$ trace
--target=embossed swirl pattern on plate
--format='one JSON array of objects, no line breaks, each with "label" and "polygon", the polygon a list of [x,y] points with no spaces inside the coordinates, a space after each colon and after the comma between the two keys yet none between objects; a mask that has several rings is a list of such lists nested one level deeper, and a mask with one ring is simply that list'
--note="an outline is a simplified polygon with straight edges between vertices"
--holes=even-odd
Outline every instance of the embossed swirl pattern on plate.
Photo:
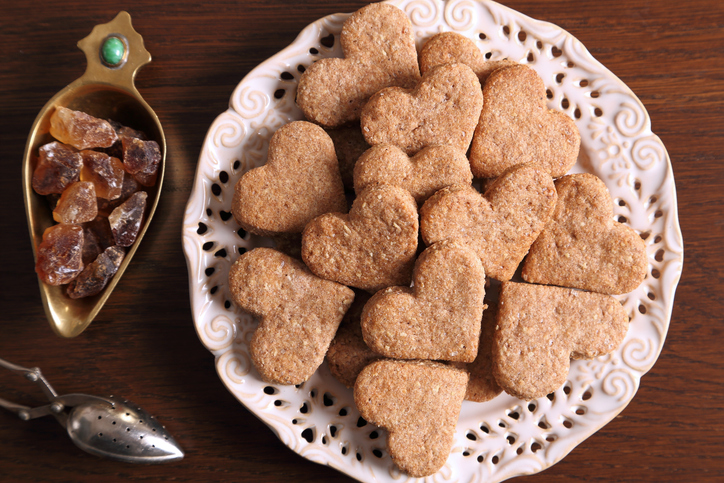
[{"label": "embossed swirl pattern on plate", "polygon": [[[410,17],[418,47],[434,33],[453,30],[469,36],[490,59],[507,57],[532,66],[542,76],[548,90],[548,105],[574,118],[582,135],[582,150],[573,172],[592,172],[604,180],[613,196],[615,217],[636,229],[646,241],[650,272],[640,288],[620,298],[631,315],[631,327],[624,342],[615,353],[589,361],[573,361],[567,383],[549,396],[535,401],[521,401],[504,394],[487,403],[463,403],[452,452],[445,467],[425,481],[492,482],[543,470],[556,462],[621,411],[635,395],[641,376],[653,366],[664,343],[683,258],[674,187],[668,155],[659,138],[650,131],[650,122],[644,107],[621,81],[594,59],[580,42],[555,25],[535,20],[488,0],[391,0]],[[385,449],[386,432],[360,420],[350,392],[331,376],[325,364],[308,382],[298,386],[274,386],[261,381],[248,355],[248,345],[257,322],[232,304],[224,281],[230,265],[240,253],[258,246],[273,246],[273,241],[247,234],[229,216],[234,184],[245,171],[264,163],[269,140],[276,128],[302,116],[294,101],[294,88],[304,69],[320,58],[340,55],[339,34],[347,14],[334,14],[304,28],[294,43],[260,65],[241,81],[232,95],[231,108],[217,118],[207,134],[184,221],[183,240],[189,268],[192,306],[196,329],[202,342],[217,358],[217,374],[233,395],[277,433],[284,444],[313,461],[329,465],[361,481],[392,483],[411,480],[397,470]],[[332,48],[321,40],[334,34]]]}]

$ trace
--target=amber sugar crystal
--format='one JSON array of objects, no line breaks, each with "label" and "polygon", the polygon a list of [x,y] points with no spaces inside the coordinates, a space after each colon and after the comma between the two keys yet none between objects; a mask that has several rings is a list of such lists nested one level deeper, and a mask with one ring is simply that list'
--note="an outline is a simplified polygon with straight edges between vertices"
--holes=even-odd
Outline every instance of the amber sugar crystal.
[{"label": "amber sugar crystal", "polygon": [[146,141],[136,138],[122,138],[123,152],[123,161],[126,171],[132,175],[142,186],[152,186],[155,184],[161,159],[160,147],[156,141]]},{"label": "amber sugar crystal", "polygon": [[108,218],[116,244],[122,247],[128,247],[134,243],[140,230],[143,217],[145,211],[147,198],[148,194],[143,191],[138,191],[132,195],[129,199],[112,211]]},{"label": "amber sugar crystal", "polygon": [[50,134],[56,139],[66,144],[70,144],[79,150],[94,148],[104,148],[112,146],[118,138],[116,132],[108,121],[94,117],[86,113],[58,106],[52,115],[50,121]]},{"label": "amber sugar crystal", "polygon": [[83,150],[81,154],[83,161],[80,177],[81,181],[89,181],[94,184],[97,197],[108,200],[113,200],[121,196],[123,181],[125,170],[123,164],[119,159],[100,152],[89,150]]},{"label": "amber sugar crystal", "polygon": [[96,195],[94,184],[88,181],[79,181],[66,188],[53,212],[53,217],[55,221],[66,224],[81,223],[92,221],[98,214]]},{"label": "amber sugar crystal", "polygon": [[43,282],[50,285],[60,285],[68,283],[78,276],[84,267],[82,259],[83,235],[83,230],[80,225],[70,224],[58,224],[47,228],[43,234],[41,242],[37,250],[36,272]]},{"label": "amber sugar crystal", "polygon": [[125,249],[114,245],[104,250],[93,262],[86,266],[83,270],[68,286],[67,293],[70,298],[76,299],[84,297],[96,295],[102,291],[109,281],[118,270],[125,255]]},{"label": "amber sugar crystal", "polygon": [[108,218],[103,216],[97,216],[94,220],[82,224],[84,236],[83,251],[82,257],[85,265],[90,263],[107,248],[115,244]]},{"label": "amber sugar crystal", "polygon": [[51,142],[40,147],[39,152],[38,163],[34,171],[32,179],[32,187],[39,195],[60,194],[70,184],[79,180],[82,164],[82,157],[73,147],[57,142]]},{"label": "amber sugar crystal", "polygon": [[99,214],[102,214],[107,217],[114,209],[124,202],[134,193],[140,190],[141,186],[130,174],[125,173],[121,189],[121,195],[117,198],[113,200],[108,200],[101,198],[97,198]]}]

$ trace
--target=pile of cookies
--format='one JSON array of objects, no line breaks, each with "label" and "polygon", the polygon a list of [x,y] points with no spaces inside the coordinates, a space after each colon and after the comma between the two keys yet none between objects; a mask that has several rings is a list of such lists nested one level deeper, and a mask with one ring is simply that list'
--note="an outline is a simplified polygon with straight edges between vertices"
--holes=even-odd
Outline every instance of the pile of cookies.
[{"label": "pile of cookies", "polygon": [[[473,42],[453,32],[434,35],[417,53],[410,22],[401,10],[386,4],[372,4],[358,10],[345,23],[340,37],[344,58],[319,60],[307,69],[298,83],[297,102],[307,119],[282,126],[271,138],[266,165],[245,172],[236,185],[232,208],[237,223],[248,232],[277,238],[287,250],[256,248],[239,256],[229,272],[229,286],[234,302],[260,319],[249,348],[252,361],[265,382],[297,385],[310,378],[326,357],[333,375],[353,390],[360,416],[388,430],[388,451],[397,467],[413,477],[435,473],[448,458],[462,400],[486,401],[503,391],[525,400],[546,396],[565,383],[571,359],[590,358],[611,352],[622,342],[628,328],[628,315],[613,295],[635,290],[647,273],[645,243],[633,230],[613,220],[612,201],[604,183],[591,174],[565,175],[576,161],[581,140],[574,122],[566,114],[546,108],[545,84],[532,68],[510,61],[487,61]],[[501,283],[497,303],[485,298],[491,282]],[[472,186],[473,178],[484,178],[484,195]]]}]

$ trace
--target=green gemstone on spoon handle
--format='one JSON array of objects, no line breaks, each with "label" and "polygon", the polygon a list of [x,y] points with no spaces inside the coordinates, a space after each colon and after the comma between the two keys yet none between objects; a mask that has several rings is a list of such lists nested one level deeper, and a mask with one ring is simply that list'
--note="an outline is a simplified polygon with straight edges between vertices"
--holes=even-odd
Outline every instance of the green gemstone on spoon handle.
[{"label": "green gemstone on spoon handle", "polygon": [[117,37],[108,37],[103,43],[101,51],[102,60],[107,64],[113,66],[120,64],[124,57],[125,51],[125,46],[121,39]]}]

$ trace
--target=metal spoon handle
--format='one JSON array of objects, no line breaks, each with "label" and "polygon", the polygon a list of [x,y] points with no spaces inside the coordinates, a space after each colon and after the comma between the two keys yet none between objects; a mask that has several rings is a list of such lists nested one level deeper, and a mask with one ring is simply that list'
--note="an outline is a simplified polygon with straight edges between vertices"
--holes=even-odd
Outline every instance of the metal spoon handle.
[{"label": "metal spoon handle", "polygon": [[[56,402],[57,394],[50,384],[44,377],[39,368],[27,368],[11,363],[0,358],[0,366],[12,371],[20,374],[30,381],[36,383],[51,402],[51,404],[35,408],[30,407],[14,403],[0,397],[0,406],[16,413],[22,420],[27,420],[52,414],[57,418],[61,418],[60,412],[62,411],[63,405]],[[59,419],[59,422],[64,423],[64,417],[63,420]]]}]

